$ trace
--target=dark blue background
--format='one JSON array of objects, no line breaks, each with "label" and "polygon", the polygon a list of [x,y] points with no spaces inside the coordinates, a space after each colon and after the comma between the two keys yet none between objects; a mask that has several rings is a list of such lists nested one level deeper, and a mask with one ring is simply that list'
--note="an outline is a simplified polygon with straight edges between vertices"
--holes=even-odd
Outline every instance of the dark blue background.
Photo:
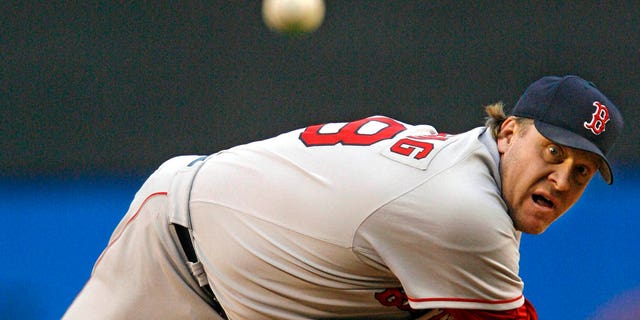
[{"label": "dark blue background", "polygon": [[[106,178],[94,177],[78,179],[37,179],[5,180],[0,183],[0,240],[2,272],[0,276],[0,315],[7,319],[55,319],[60,317],[89,276],[93,263],[105,246],[113,229],[127,209],[131,199],[145,178]],[[525,293],[538,309],[541,319],[588,319],[615,297],[640,287],[640,254],[637,231],[640,227],[640,170],[631,168],[616,168],[616,183],[608,187],[598,176],[594,179],[581,201],[541,236],[524,235],[522,240],[521,274],[525,281]],[[640,298],[637,294],[630,298],[637,302]]]},{"label": "dark blue background", "polygon": [[251,0],[166,3],[125,2],[90,3],[7,1],[0,3],[0,161],[0,175],[126,171],[147,172],[156,164],[176,154],[211,153],[230,146],[264,138],[295,128],[334,121],[351,121],[380,113],[412,124],[431,124],[441,131],[457,133],[483,124],[483,106],[502,100],[510,109],[530,83],[546,75],[576,74],[594,82],[622,111],[628,124],[612,156],[614,163],[640,163],[640,112],[640,13],[640,1],[620,1],[613,5],[600,1],[372,1],[328,1],[325,21],[317,31],[301,38],[288,38],[270,31],[262,23],[260,1]]}]

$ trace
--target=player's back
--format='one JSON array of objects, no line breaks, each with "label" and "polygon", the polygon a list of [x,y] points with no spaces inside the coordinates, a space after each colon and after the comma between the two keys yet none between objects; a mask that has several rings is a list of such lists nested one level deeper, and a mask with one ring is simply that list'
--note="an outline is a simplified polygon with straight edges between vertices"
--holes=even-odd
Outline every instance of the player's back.
[{"label": "player's back", "polygon": [[210,157],[201,168],[194,182],[190,204],[196,242],[213,256],[213,270],[207,270],[222,299],[242,316],[255,318],[257,314],[286,318],[286,311],[274,311],[269,305],[279,305],[316,318],[342,314],[379,314],[383,318],[403,317],[407,314],[393,308],[383,308],[373,297],[372,291],[383,288],[401,287],[400,283],[386,267],[364,261],[352,251],[355,233],[364,220],[379,208],[411,190],[468,152],[464,147],[431,163],[436,154],[457,138],[438,134],[429,126],[410,126],[385,117],[371,117],[357,122],[314,126],[287,133],[274,138],[232,148]]}]

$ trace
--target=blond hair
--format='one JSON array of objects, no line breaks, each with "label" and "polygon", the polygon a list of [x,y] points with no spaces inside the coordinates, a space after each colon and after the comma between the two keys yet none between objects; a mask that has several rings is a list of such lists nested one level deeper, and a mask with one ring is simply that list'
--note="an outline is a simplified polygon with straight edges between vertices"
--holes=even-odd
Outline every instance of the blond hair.
[{"label": "blond hair", "polygon": [[[505,113],[504,109],[504,105],[501,101],[485,106],[485,111],[487,115],[485,125],[491,132],[493,137],[496,138],[500,131],[502,124],[509,116]],[[513,116],[517,122],[523,125],[528,124],[533,122],[532,119]],[[523,134],[527,126],[522,126],[525,128],[521,131]]]}]

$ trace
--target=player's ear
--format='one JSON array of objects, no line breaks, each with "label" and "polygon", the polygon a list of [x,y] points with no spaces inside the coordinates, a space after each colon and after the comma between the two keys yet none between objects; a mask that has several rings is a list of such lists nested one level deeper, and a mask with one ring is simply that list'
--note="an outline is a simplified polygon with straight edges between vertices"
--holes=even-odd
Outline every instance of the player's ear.
[{"label": "player's ear", "polygon": [[506,152],[510,146],[518,126],[517,118],[511,116],[504,120],[500,127],[500,130],[496,138],[499,153],[501,154]]}]

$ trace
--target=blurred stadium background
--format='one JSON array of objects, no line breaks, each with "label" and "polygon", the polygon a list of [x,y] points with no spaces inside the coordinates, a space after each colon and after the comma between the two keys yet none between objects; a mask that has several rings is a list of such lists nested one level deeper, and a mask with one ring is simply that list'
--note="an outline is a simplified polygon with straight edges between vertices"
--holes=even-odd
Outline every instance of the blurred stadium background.
[{"label": "blurred stadium background", "polygon": [[640,77],[640,1],[605,2],[582,1],[328,1],[325,22],[315,33],[299,38],[287,38],[269,31],[262,23],[259,0],[167,3],[62,3],[5,1],[0,6],[0,251],[0,319],[59,319],[88,277],[93,264],[144,178],[166,159],[179,154],[204,154],[311,124],[357,119],[374,114],[388,115],[409,123],[428,123],[453,134],[483,124],[482,106],[500,100],[511,108],[527,85],[545,74],[577,74],[595,82],[621,109],[626,119],[626,129],[612,156],[616,171],[616,184],[608,187],[597,177],[581,201],[543,236],[525,236],[522,243],[521,274],[526,283],[525,294],[534,302],[542,319],[640,319],[637,303],[640,299],[640,246],[636,235],[640,224],[640,131],[637,125]]}]

